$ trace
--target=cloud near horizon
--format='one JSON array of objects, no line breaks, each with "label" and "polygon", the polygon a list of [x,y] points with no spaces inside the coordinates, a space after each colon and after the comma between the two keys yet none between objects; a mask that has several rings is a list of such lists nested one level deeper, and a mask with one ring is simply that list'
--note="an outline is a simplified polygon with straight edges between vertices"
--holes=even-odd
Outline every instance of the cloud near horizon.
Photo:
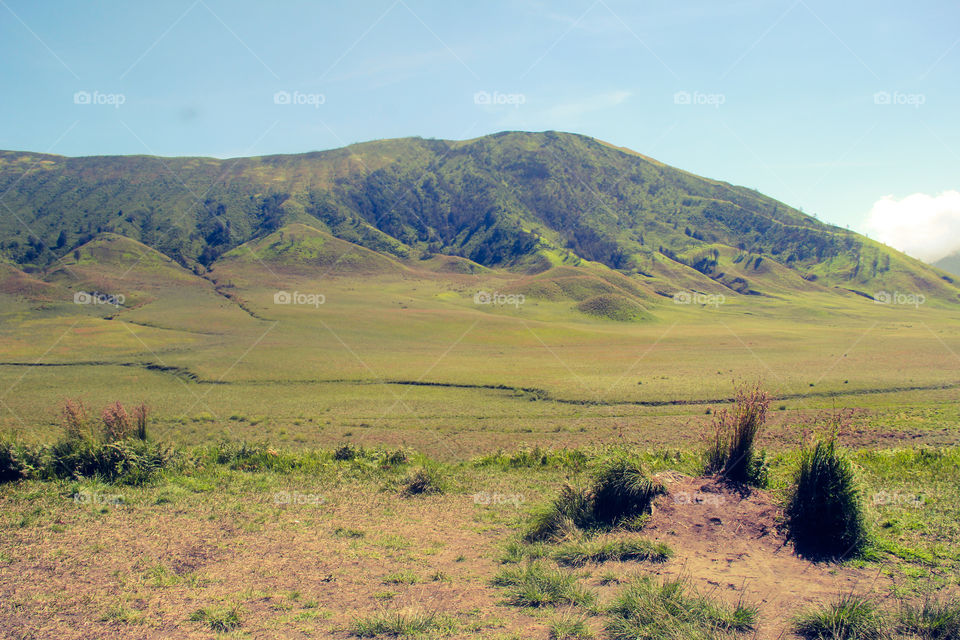
[{"label": "cloud near horizon", "polygon": [[934,262],[960,250],[960,191],[949,190],[934,196],[921,193],[916,193],[898,200],[892,195],[885,196],[874,203],[865,223],[864,227],[874,238],[912,256],[928,262]]}]

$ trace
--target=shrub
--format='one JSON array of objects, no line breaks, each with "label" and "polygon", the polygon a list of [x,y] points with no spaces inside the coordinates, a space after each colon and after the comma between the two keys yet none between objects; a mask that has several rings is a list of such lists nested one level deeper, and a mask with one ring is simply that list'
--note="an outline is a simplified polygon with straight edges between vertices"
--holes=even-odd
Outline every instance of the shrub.
[{"label": "shrub", "polygon": [[508,588],[507,600],[511,604],[517,606],[536,607],[567,604],[586,606],[590,606],[596,602],[595,594],[578,583],[575,575],[558,569],[548,568],[540,562],[533,562],[523,567],[513,567],[501,570],[492,581],[494,585]]},{"label": "shrub", "polygon": [[730,481],[764,487],[767,481],[767,468],[764,454],[757,456],[754,449],[756,440],[764,426],[770,402],[770,395],[758,384],[752,387],[737,389],[735,408],[732,413],[726,409],[717,412],[713,417],[714,435],[705,457],[705,472],[712,474],[720,474]]},{"label": "shrub", "polygon": [[786,516],[789,533],[798,554],[815,559],[841,559],[861,554],[868,542],[868,533],[861,493],[857,485],[851,462],[836,449],[835,440],[831,438],[803,448],[800,453],[800,459],[787,499]]},{"label": "shrub", "polygon": [[101,443],[88,440],[68,440],[60,442],[46,449],[42,468],[38,472],[41,476],[57,478],[99,477],[105,481],[136,485],[145,483],[173,460],[174,455],[171,450],[157,443],[134,440],[125,440],[108,443]]},{"label": "shrub", "polygon": [[807,610],[795,618],[793,628],[795,633],[810,640],[878,640],[884,637],[884,627],[883,618],[872,602],[864,598],[850,594],[842,596],[835,601],[821,608]]},{"label": "shrub", "polygon": [[919,604],[905,602],[901,604],[898,619],[898,625],[901,631],[913,634],[924,640],[949,640],[960,638],[960,601],[927,594]]},{"label": "shrub", "polygon": [[611,640],[659,640],[663,638],[682,638],[686,640],[714,640],[750,630],[756,622],[758,608],[739,602],[733,605],[696,593],[684,579],[668,579],[659,583],[649,576],[642,576],[632,580],[608,608],[610,619],[606,625]]},{"label": "shrub", "polygon": [[22,459],[22,453],[19,447],[12,442],[0,441],[0,483],[10,482],[22,479],[26,476]]}]

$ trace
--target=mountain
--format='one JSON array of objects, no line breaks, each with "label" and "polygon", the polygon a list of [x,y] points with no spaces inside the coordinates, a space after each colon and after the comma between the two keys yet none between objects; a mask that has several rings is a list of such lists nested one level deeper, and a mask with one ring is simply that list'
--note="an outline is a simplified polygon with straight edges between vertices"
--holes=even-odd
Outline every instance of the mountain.
[{"label": "mountain", "polygon": [[[55,269],[78,248],[112,233],[143,244],[198,275],[235,268],[245,259],[318,270],[334,265],[339,270],[378,272],[407,268],[474,273],[483,269],[505,269],[530,278],[513,284],[555,294],[575,278],[622,278],[642,306],[626,307],[618,291],[598,291],[595,296],[608,296],[582,306],[588,312],[624,317],[644,315],[642,299],[668,297],[680,289],[741,295],[777,296],[799,291],[836,291],[871,296],[880,291],[914,291],[956,302],[960,289],[945,273],[848,230],[831,226],[756,191],[690,174],[633,152],[579,134],[506,132],[466,141],[429,140],[417,138],[375,141],[324,152],[230,159],[117,156],[72,158],[23,152],[0,152],[0,188],[6,207],[0,211],[0,255],[27,272]],[[354,263],[339,258],[347,246]],[[576,270],[575,277],[557,270],[563,266]]]},{"label": "mountain", "polygon": [[957,276],[960,276],[960,251],[958,251],[937,261],[932,263],[932,265],[942,270]]}]

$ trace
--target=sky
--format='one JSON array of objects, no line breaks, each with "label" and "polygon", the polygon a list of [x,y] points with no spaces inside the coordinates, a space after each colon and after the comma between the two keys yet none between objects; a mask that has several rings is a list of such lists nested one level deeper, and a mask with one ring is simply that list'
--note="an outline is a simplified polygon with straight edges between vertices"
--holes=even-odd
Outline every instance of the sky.
[{"label": "sky", "polygon": [[505,130],[560,130],[585,134],[629,148],[691,172],[759,190],[831,223],[850,227],[928,261],[960,249],[960,13],[957,1],[903,1],[733,0],[621,2],[616,0],[467,2],[444,0],[370,0],[349,2],[213,0],[116,1],[0,0],[0,83],[0,148],[70,155],[128,154],[233,156],[307,152],[392,136],[465,139]]}]

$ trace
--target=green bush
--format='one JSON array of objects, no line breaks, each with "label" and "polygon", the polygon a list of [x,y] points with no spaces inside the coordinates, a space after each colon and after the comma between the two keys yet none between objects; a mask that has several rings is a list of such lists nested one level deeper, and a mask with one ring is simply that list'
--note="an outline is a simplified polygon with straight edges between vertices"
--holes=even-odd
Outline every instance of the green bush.
[{"label": "green bush", "polygon": [[851,463],[836,447],[835,440],[831,438],[803,448],[800,453],[799,465],[794,475],[785,510],[789,535],[798,554],[814,559],[842,559],[860,555],[868,544],[869,538],[862,497]]},{"label": "green bush", "polygon": [[173,460],[174,454],[172,450],[158,443],[133,439],[104,443],[83,439],[65,439],[46,449],[43,454],[44,464],[39,473],[43,477],[64,478],[96,477],[108,482],[136,485],[145,483]]},{"label": "green bush", "polygon": [[545,509],[535,514],[532,522],[524,536],[525,541],[529,542],[546,541],[557,541],[571,536],[579,529],[587,529],[594,526],[593,513],[593,499],[589,491],[569,485],[563,485],[558,498]]},{"label": "green bush", "polygon": [[751,630],[757,619],[757,608],[740,602],[734,606],[696,593],[684,579],[668,579],[660,582],[649,576],[642,576],[632,580],[608,608],[610,618],[607,624],[607,630],[612,640],[658,640],[669,638],[688,640],[715,640]]},{"label": "green bush", "polygon": [[851,594],[842,596],[826,606],[805,611],[796,617],[793,624],[794,633],[810,640],[879,640],[885,636],[883,617],[872,601]]},{"label": "green bush", "polygon": [[26,477],[22,456],[23,450],[12,442],[0,441],[0,483],[16,481]]},{"label": "green bush", "polygon": [[756,440],[764,426],[771,397],[759,386],[743,388],[737,390],[735,407],[732,413],[725,408],[714,415],[714,436],[705,455],[705,472],[709,474],[719,474],[731,481],[761,487],[766,486],[768,480],[767,466],[764,453],[757,455],[755,451]]}]

